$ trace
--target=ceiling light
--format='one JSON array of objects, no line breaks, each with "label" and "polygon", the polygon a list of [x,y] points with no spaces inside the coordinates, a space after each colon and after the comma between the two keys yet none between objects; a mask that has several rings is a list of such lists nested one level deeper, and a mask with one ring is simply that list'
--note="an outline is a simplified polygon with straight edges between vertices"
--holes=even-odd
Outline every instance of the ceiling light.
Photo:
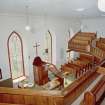
[{"label": "ceiling light", "polygon": [[29,6],[27,4],[26,9],[26,26],[25,27],[26,31],[30,31],[31,27],[29,25]]},{"label": "ceiling light", "polygon": [[26,25],[25,28],[27,31],[30,31],[31,27],[28,25]]},{"label": "ceiling light", "polygon": [[76,9],[76,11],[81,12],[85,10],[85,8],[80,8]]},{"label": "ceiling light", "polygon": [[98,6],[99,10],[105,12],[105,0],[98,0]]}]

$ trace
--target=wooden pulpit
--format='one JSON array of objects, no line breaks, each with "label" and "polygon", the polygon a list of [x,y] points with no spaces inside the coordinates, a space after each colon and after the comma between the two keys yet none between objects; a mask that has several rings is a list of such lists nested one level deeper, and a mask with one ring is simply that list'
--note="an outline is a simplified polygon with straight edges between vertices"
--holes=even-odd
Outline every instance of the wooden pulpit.
[{"label": "wooden pulpit", "polygon": [[48,82],[49,78],[48,80],[48,71],[46,69],[46,64],[39,58],[41,57],[37,57],[34,59],[33,66],[34,80],[35,84],[42,85],[43,85]]}]

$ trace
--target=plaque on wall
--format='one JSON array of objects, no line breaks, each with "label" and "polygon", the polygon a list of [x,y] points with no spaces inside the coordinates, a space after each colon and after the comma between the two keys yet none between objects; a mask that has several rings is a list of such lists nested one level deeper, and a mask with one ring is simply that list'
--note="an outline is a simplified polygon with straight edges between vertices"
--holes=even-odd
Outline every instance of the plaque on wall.
[{"label": "plaque on wall", "polygon": [[1,68],[0,69],[0,79],[2,79],[2,75]]}]

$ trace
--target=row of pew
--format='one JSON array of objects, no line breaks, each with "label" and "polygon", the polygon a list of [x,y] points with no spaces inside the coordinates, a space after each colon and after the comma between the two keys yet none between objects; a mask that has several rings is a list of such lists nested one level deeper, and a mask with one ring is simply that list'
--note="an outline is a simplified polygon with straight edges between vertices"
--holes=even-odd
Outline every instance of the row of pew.
[{"label": "row of pew", "polygon": [[[70,63],[65,63],[67,64],[62,65],[63,70],[65,70],[69,71],[75,75],[76,77],[77,78],[78,78],[84,75],[84,73],[85,73],[90,70],[96,69],[98,73],[103,74],[101,75],[105,75],[105,67],[104,69],[105,65],[104,61],[105,59],[105,38],[99,38],[99,39],[97,38],[95,33],[90,33],[81,32],[77,33],[71,40],[69,40],[68,44],[68,48],[69,50],[67,51],[73,51],[71,50],[84,53],[86,53],[81,55],[80,53],[80,58]],[[100,105],[101,101],[105,98],[105,76],[103,76],[103,77],[96,85],[91,91],[87,91],[84,95],[84,103],[81,105]],[[85,55],[87,54],[92,55],[91,59],[89,58],[91,57],[87,56]],[[71,65],[77,66],[78,69],[74,68]],[[96,67],[98,66],[100,65],[100,67]],[[103,64],[101,63],[102,61],[103,63]],[[102,65],[103,67],[103,68],[101,67]]]},{"label": "row of pew", "polygon": [[82,32],[78,32],[73,38],[69,40],[68,44],[68,48],[70,52],[71,50],[85,52],[90,52],[90,50],[92,46],[92,41],[96,39],[96,33],[90,33]]},{"label": "row of pew", "polygon": [[84,76],[84,72],[85,73],[90,70],[91,70],[94,65],[94,57],[86,54],[80,54],[80,58],[77,59],[77,60],[66,63],[63,65],[61,67],[62,70],[70,73],[74,74],[76,78],[78,78],[82,76],[83,74]]}]

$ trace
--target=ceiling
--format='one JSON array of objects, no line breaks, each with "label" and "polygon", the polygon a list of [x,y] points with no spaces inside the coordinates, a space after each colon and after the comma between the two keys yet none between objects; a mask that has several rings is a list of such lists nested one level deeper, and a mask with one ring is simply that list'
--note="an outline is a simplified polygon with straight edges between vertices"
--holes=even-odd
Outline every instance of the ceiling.
[{"label": "ceiling", "polygon": [[[72,17],[95,17],[104,16],[105,13],[102,12],[98,10],[97,5],[97,1],[99,0],[0,0],[0,13],[6,13],[10,14],[8,13],[22,14],[26,14],[26,5],[28,5],[29,9],[28,8],[29,14],[34,15],[38,15],[38,16],[42,15],[53,16]],[[77,9],[81,9],[84,8],[84,11],[80,10],[81,11],[77,11]]]}]

